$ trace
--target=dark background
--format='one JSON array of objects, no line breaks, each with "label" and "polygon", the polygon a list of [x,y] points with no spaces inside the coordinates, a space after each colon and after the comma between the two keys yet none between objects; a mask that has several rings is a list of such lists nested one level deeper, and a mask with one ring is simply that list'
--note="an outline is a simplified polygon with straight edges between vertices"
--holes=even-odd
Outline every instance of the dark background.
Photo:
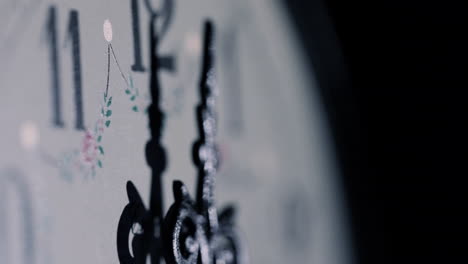
[{"label": "dark background", "polygon": [[464,91],[467,87],[467,70],[468,28],[465,24],[468,13],[462,1],[438,1],[434,3],[418,1],[388,1],[284,0],[285,6],[291,14],[318,80],[333,134],[347,199],[357,263],[467,263],[468,245],[466,230],[468,223],[463,215],[468,212],[466,204],[467,151],[466,144],[467,98]]}]

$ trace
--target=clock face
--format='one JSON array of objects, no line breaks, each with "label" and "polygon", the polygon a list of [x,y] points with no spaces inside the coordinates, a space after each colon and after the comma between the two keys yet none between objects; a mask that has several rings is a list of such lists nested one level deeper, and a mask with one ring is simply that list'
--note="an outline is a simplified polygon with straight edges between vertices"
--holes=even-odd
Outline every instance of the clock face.
[{"label": "clock face", "polygon": [[[215,107],[217,128],[215,140],[221,162],[215,176],[214,204],[218,209],[230,203],[236,207],[235,224],[243,257],[253,263],[351,263],[344,210],[322,108],[316,94],[314,77],[304,60],[288,16],[280,3],[268,1],[151,1],[137,0],[119,1],[63,0],[51,1],[2,1],[1,12],[0,120],[2,125],[0,160],[0,263],[125,263],[119,257],[123,250],[117,241],[118,231],[130,195],[126,186],[130,180],[150,216],[154,213],[152,204],[156,194],[164,216],[174,200],[172,185],[174,180],[181,180],[194,198],[200,173],[192,159],[192,145],[198,138],[196,107],[202,100],[199,90],[205,44],[203,25],[207,18],[212,21],[214,34]],[[135,256],[132,240],[146,230],[135,222],[128,236],[128,251]],[[150,106],[158,107],[164,114],[163,124],[156,129],[151,121],[158,119]],[[156,167],[148,165],[151,159],[159,164],[160,188],[154,189]],[[165,148],[165,159],[153,149],[157,144]],[[152,51],[157,57],[157,68],[151,58]],[[156,87],[159,96],[155,102]]]}]

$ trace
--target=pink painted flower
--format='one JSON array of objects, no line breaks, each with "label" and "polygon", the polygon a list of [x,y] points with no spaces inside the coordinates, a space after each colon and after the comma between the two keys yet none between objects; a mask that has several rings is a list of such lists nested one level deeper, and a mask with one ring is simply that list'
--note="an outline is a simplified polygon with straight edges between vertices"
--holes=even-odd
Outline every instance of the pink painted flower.
[{"label": "pink painted flower", "polygon": [[82,161],[85,165],[92,166],[94,165],[97,155],[97,144],[96,139],[92,132],[88,129],[87,131],[86,129],[85,135],[82,142],[81,155]]}]

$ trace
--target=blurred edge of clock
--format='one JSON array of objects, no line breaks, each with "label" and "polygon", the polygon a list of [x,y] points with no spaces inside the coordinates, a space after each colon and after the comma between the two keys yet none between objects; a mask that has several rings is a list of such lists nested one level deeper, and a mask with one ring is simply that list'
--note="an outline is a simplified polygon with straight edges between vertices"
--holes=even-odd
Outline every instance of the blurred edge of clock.
[{"label": "blurred edge of clock", "polygon": [[394,0],[390,1],[352,1],[318,0],[309,1],[291,0],[284,3],[296,25],[309,61],[315,71],[333,137],[350,217],[356,258],[359,263],[453,263],[466,262],[466,234],[460,231],[466,227],[466,184],[463,175],[467,175],[466,155],[460,155],[460,143],[466,141],[466,129],[462,128],[466,123],[466,80],[467,42],[465,21],[467,8],[459,1],[429,2]]}]

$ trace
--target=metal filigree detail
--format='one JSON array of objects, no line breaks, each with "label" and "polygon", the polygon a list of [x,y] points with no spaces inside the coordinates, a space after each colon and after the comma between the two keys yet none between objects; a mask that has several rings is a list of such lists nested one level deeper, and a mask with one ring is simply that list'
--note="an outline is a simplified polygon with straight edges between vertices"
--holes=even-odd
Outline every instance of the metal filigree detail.
[{"label": "metal filigree detail", "polygon": [[196,110],[199,138],[193,145],[193,158],[198,170],[198,180],[196,201],[191,198],[187,189],[181,181],[174,181],[173,188],[175,202],[170,208],[164,220],[163,237],[166,262],[170,263],[193,264],[198,263],[207,264],[234,263],[232,264],[246,263],[244,255],[240,247],[239,239],[234,227],[234,207],[229,207],[223,210],[219,216],[214,201],[214,188],[215,178],[220,162],[218,149],[215,141],[217,129],[215,106],[217,92],[214,68],[214,25],[209,21],[205,23],[203,65],[200,86],[201,101]]}]

